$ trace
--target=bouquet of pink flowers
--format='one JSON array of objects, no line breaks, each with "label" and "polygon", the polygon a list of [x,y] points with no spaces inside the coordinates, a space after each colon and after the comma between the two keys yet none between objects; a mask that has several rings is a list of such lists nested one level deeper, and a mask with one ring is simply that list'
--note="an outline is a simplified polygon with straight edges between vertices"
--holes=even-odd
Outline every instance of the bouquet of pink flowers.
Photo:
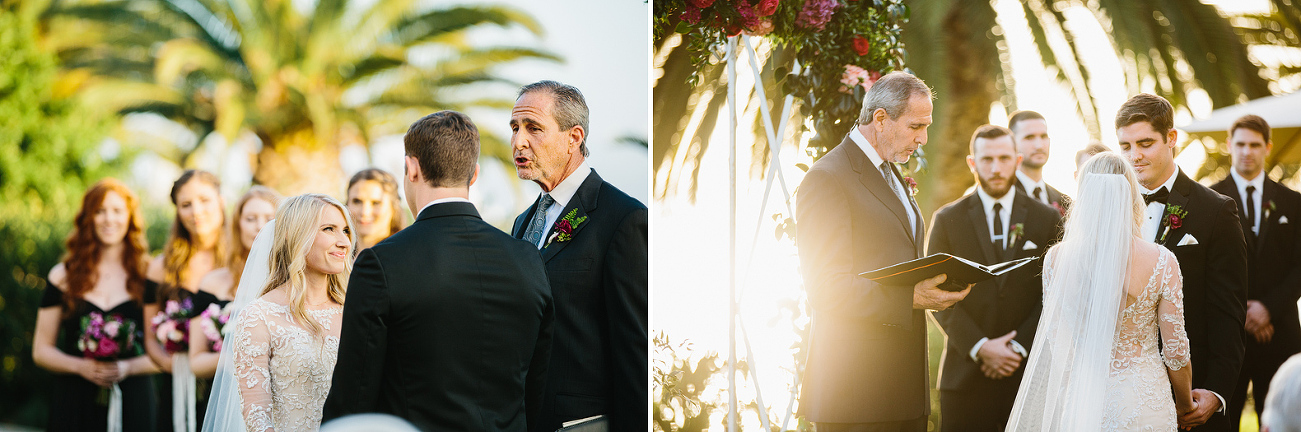
[{"label": "bouquet of pink flowers", "polygon": [[77,349],[82,352],[83,357],[106,361],[110,361],[139,355],[139,346],[136,342],[137,325],[135,321],[125,318],[118,314],[110,314],[106,316],[98,312],[91,312],[82,318],[81,323],[82,332],[77,341]]},{"label": "bouquet of pink flowers", "polygon": [[201,330],[210,342],[210,349],[214,352],[220,352],[222,345],[222,337],[221,333],[230,318],[230,311],[215,304],[210,304],[204,311],[200,313],[200,317],[203,318],[200,322]]},{"label": "bouquet of pink flowers", "polygon": [[168,354],[188,352],[189,319],[193,317],[193,301],[189,298],[180,301],[170,300],[165,304],[165,310],[159,312],[152,320],[155,330],[155,335]]}]

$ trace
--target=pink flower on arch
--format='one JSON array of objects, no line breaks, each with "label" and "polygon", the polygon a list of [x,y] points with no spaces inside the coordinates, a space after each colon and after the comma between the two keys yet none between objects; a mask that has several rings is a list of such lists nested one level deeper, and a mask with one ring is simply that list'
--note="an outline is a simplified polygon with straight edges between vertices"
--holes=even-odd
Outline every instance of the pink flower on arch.
[{"label": "pink flower on arch", "polygon": [[840,5],[839,0],[807,0],[798,16],[796,23],[799,26],[807,28],[813,28],[819,31],[824,30],[826,25],[831,19],[835,11]]}]

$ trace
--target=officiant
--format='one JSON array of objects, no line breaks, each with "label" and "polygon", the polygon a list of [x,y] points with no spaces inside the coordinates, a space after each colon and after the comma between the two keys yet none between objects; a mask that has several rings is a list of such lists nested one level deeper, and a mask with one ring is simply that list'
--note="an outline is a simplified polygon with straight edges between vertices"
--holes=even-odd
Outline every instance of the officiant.
[{"label": "officiant", "polygon": [[1011,130],[995,125],[983,125],[975,131],[970,142],[967,163],[979,185],[974,192],[939,209],[934,216],[927,249],[927,254],[946,253],[988,265],[1028,257],[1041,258],[1024,267],[976,285],[968,296],[948,310],[935,312],[934,316],[947,336],[939,379],[941,414],[940,431],[1003,431],[1014,402],[1042,308],[1042,258],[1049,247],[1061,238],[1061,215],[1056,209],[1015,189],[1016,169],[1021,160]]}]

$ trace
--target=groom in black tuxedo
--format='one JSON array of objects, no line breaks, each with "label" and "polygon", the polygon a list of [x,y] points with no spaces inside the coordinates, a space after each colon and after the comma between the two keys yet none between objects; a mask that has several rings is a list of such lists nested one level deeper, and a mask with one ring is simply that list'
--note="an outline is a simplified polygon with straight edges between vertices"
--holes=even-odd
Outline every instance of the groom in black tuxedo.
[{"label": "groom in black tuxedo", "polygon": [[323,421],[355,413],[377,412],[397,415],[426,431],[526,431],[538,423],[554,318],[552,295],[541,260],[529,243],[514,239],[483,221],[468,199],[468,189],[478,176],[479,132],[467,116],[453,111],[440,111],[415,122],[405,136],[406,164],[404,191],[416,222],[359,254],[350,277],[332,388],[324,406]]},{"label": "groom in black tuxedo", "polygon": [[542,407],[542,420],[535,431],[549,432],[560,428],[563,423],[605,414],[608,429],[619,431],[646,430],[650,422],[647,414],[648,208],[604,180],[586,164],[588,120],[588,108],[581,92],[575,87],[552,81],[541,81],[521,88],[511,116],[512,144],[519,179],[535,181],[543,190],[535,203],[516,218],[511,234],[537,247],[545,266],[556,300],[555,342]]},{"label": "groom in black tuxedo", "polygon": [[1033,263],[988,281],[978,283],[970,295],[950,309],[933,313],[947,337],[939,379],[941,413],[941,431],[1003,431],[1009,417],[1042,310],[1042,258],[1050,246],[1060,239],[1061,215],[1056,209],[1033,199],[1014,188],[1016,166],[1021,159],[1013,143],[1011,130],[995,125],[983,125],[973,134],[967,163],[979,182],[977,191],[939,209],[934,215],[927,254],[946,253],[988,265],[1029,257],[1040,257]]},{"label": "groom in black tuxedo", "polygon": [[842,142],[812,165],[796,192],[797,244],[801,267],[811,309],[811,342],[800,395],[800,412],[821,432],[926,432],[929,411],[929,370],[925,309],[946,309],[966,296],[971,286],[958,293],[942,290],[943,274],[912,286],[883,286],[857,274],[919,258],[923,252],[924,222],[911,193],[914,187],[897,173],[896,163],[906,163],[913,152],[926,143],[933,108],[930,89],[919,79],[901,71],[882,76],[868,92],[856,125]]},{"label": "groom in black tuxedo", "polygon": [[1178,260],[1182,271],[1186,328],[1191,346],[1193,396],[1199,408],[1179,416],[1180,427],[1195,426],[1197,431],[1220,431],[1237,430],[1224,414],[1237,383],[1244,356],[1243,334],[1247,285],[1247,251],[1235,201],[1195,182],[1180,171],[1174,161],[1176,132],[1173,128],[1172,106],[1162,97],[1139,93],[1120,107],[1115,119],[1120,152],[1133,163],[1147,206],[1147,218],[1141,230],[1142,235],[1170,249]]},{"label": "groom in black tuxedo", "polygon": [[1301,326],[1298,322],[1297,300],[1301,293],[1301,231],[1294,227],[1301,222],[1301,194],[1269,179],[1265,172],[1265,161],[1272,148],[1270,127],[1264,119],[1255,115],[1245,115],[1230,126],[1228,144],[1232,160],[1231,174],[1211,188],[1233,199],[1239,204],[1242,229],[1248,240],[1248,283],[1244,366],[1230,403],[1228,413],[1231,425],[1239,425],[1249,382],[1252,389],[1258,419],[1263,410],[1272,378],[1284,361],[1301,350]]}]

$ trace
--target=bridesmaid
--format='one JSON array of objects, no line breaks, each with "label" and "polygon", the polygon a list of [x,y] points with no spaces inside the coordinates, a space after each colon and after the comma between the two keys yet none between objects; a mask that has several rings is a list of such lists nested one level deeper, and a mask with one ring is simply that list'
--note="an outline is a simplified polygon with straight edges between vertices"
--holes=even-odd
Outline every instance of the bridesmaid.
[{"label": "bridesmaid", "polygon": [[[121,430],[154,431],[156,396],[148,376],[158,371],[139,345],[145,326],[142,304],[145,279],[144,268],[147,252],[138,199],[127,187],[117,180],[109,178],[97,182],[85,194],[72,231],[66,242],[67,252],[63,260],[51,270],[38,314],[33,344],[33,360],[39,366],[54,373],[48,424],[48,431],[77,431],[106,430],[108,417],[107,400],[101,402],[100,394],[117,382],[122,392]],[[135,345],[127,346],[116,362],[98,361],[83,357],[76,344],[82,333],[81,320],[92,312],[124,318],[136,325]]]},{"label": "bridesmaid", "polygon": [[347,192],[347,206],[356,225],[359,240],[357,251],[368,248],[383,240],[404,227],[401,208],[401,201],[397,192],[398,185],[394,177],[388,172],[374,168],[358,171],[349,181]]},{"label": "bridesmaid", "polygon": [[[144,314],[152,320],[169,300],[182,301],[188,298],[193,304],[193,313],[196,314],[208,306],[203,297],[197,295],[199,282],[208,272],[226,265],[228,242],[225,233],[224,204],[219,192],[220,184],[216,176],[209,172],[200,170],[187,170],[173,184],[169,197],[176,208],[176,214],[163,254],[150,261],[147,273]],[[187,429],[185,419],[173,419],[173,398],[184,400],[189,396],[173,394],[172,372],[175,368],[171,354],[166,352],[155,336],[153,326],[146,326],[145,346],[150,358],[165,372],[160,386],[161,394],[158,419],[159,429],[172,429],[179,425],[182,430]],[[196,426],[202,423],[203,411],[197,411]]]},{"label": "bridesmaid", "polygon": [[[230,239],[238,239],[238,246],[230,248],[230,253],[227,259],[228,266],[208,272],[199,283],[199,290],[195,295],[195,300],[224,307],[234,298],[252,244],[257,235],[268,222],[274,218],[275,211],[282,197],[275,190],[255,184],[240,199],[234,209],[235,223],[230,224]],[[212,342],[203,331],[201,322],[204,318],[197,317],[191,320],[190,329],[190,343],[189,351],[192,370],[197,377],[209,380],[213,378],[220,354],[211,350]]]}]

